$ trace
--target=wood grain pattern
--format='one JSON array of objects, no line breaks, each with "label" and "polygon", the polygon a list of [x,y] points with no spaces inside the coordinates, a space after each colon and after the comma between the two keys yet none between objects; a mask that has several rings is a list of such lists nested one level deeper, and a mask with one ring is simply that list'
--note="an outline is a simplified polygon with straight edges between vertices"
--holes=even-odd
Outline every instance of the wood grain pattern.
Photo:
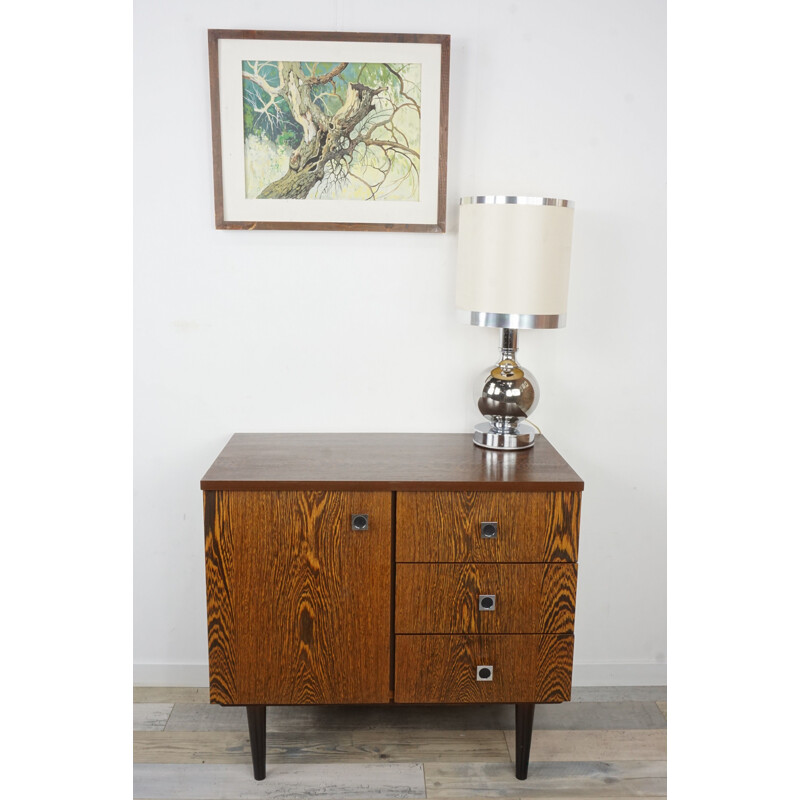
[{"label": "wood grain pattern", "polygon": [[[391,594],[391,497],[389,493],[341,492],[215,492],[212,501],[216,512],[207,524],[210,686],[211,701],[226,704],[376,703],[389,701],[390,598]],[[351,514],[369,513],[369,532],[351,531]]]},{"label": "wood grain pattern", "polygon": [[667,687],[663,685],[653,686],[592,686],[574,687],[571,702],[602,702],[609,703],[623,701],[666,701],[667,695]]},{"label": "wood grain pattern", "polygon": [[167,731],[140,731],[133,734],[133,763],[226,763],[251,764],[249,737],[248,733],[208,731],[199,732]]},{"label": "wood grain pattern", "polygon": [[[667,760],[667,729],[613,730],[537,730],[533,734],[530,761],[623,761],[627,760],[644,761]],[[510,757],[515,751],[515,732],[508,729],[505,733],[508,743]],[[151,737],[165,734],[137,734]],[[537,712],[545,707],[537,707]]]},{"label": "wood grain pattern", "polygon": [[[446,731],[504,730],[514,727],[514,706],[491,704],[430,706],[392,704],[388,705],[271,706],[267,718],[268,734],[288,735],[292,737],[313,731],[322,732],[349,732],[388,728],[398,732],[413,730]],[[235,732],[247,735],[248,726],[244,707],[232,706],[188,704],[175,704],[166,728],[166,732]],[[655,709],[662,724],[664,717]],[[549,709],[563,706],[546,706]]]},{"label": "wood grain pattern", "polygon": [[[400,633],[567,633],[573,631],[577,574],[577,566],[573,564],[453,564],[399,563],[396,569],[396,615],[395,632]],[[492,611],[479,611],[478,596],[492,593],[496,598],[496,609]]]},{"label": "wood grain pattern", "polygon": [[[246,715],[246,708],[242,706],[229,706],[213,704],[206,705],[193,703],[189,704],[176,703],[165,730],[172,731],[227,731],[248,732],[248,725]],[[268,723],[272,721],[274,715],[268,715]]]},{"label": "wood grain pattern", "polygon": [[[353,745],[360,748],[364,754],[374,754],[379,759],[390,759],[396,761],[457,762],[470,761],[509,762],[508,754],[499,747],[498,733],[505,732],[479,729],[473,730],[399,729],[388,727],[353,731]],[[391,725],[391,718],[387,718],[387,723]]]},{"label": "wood grain pattern", "polygon": [[312,490],[431,490],[540,492],[545,491],[583,491],[584,485],[581,479],[544,436],[537,436],[535,448],[511,453],[491,451],[475,446],[470,434],[314,434],[236,433],[227,443],[201,481],[203,490]]},{"label": "wood grain pattern", "polygon": [[[570,695],[573,652],[573,636],[567,634],[521,635],[498,634],[490,635],[405,635],[395,636],[396,671],[395,700],[399,703],[558,703],[569,700]],[[476,670],[478,665],[491,665],[494,669],[493,681],[476,681]]]},{"label": "wood grain pattern", "polygon": [[133,731],[163,731],[168,721],[173,708],[173,703],[140,703],[134,704],[133,711]]},{"label": "wood grain pattern", "polygon": [[[309,729],[303,732],[267,733],[266,764],[305,763],[310,764],[333,763],[360,763],[390,760],[395,762],[450,761],[509,762],[507,739],[501,730],[444,731],[423,729],[386,728],[352,731],[332,731]],[[142,731],[133,734],[133,763],[170,763],[251,764],[249,736],[243,732],[222,732]],[[391,715],[385,721],[391,725]]]},{"label": "wood grain pattern", "polygon": [[537,762],[531,761],[528,781],[517,781],[506,765],[495,763],[449,764],[445,763],[425,765],[427,798],[505,797],[514,798],[560,798],[564,800],[578,800],[582,798],[607,798],[658,797],[666,795],[666,761],[577,762]]},{"label": "wood grain pattern", "polygon": [[205,557],[209,667],[209,690],[211,702],[224,703],[237,703],[236,668],[236,627],[234,623],[234,606],[233,539],[227,505],[220,492],[205,492],[203,497],[205,530]]},{"label": "wood grain pattern", "polygon": [[534,730],[627,730],[660,729],[666,728],[666,722],[655,703],[651,701],[622,701],[618,702],[584,702],[537,706]]},{"label": "wood grain pattern", "polygon": [[276,764],[267,766],[265,782],[253,781],[251,770],[241,765],[219,764],[134,764],[133,769],[133,797],[151,800],[298,800],[305,798],[335,798],[339,800],[376,800],[380,798],[425,798],[425,789],[422,765],[418,763],[397,763],[382,762],[355,764]]},{"label": "wood grain pattern", "polygon": [[209,692],[208,687],[167,687],[145,686],[135,686],[133,690],[133,703],[209,703]]},{"label": "wood grain pattern", "polygon": [[[268,731],[282,734],[315,731],[367,731],[390,726],[398,731],[422,729],[448,731],[491,730],[513,730],[515,726],[514,706],[506,704],[430,705],[395,705],[390,707],[379,705],[281,706],[270,707],[267,721]],[[575,702],[537,705],[534,731],[553,730],[567,731],[588,730],[631,730],[666,729],[667,721],[655,701]],[[165,731],[225,731],[246,733],[248,729],[244,707],[175,703]]]},{"label": "wood grain pattern", "polygon": [[[419,492],[398,492],[396,501],[397,527],[396,557],[398,562],[573,562],[577,560],[581,494],[577,492]],[[499,526],[496,539],[481,538],[481,522],[494,521]]]}]

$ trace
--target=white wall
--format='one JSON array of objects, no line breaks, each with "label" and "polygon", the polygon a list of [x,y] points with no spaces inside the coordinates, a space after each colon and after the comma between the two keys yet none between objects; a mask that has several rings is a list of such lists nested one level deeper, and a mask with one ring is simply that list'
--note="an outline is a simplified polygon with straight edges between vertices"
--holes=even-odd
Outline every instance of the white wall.
[{"label": "white wall", "polygon": [[[302,4],[245,0],[135,0],[135,207],[134,678],[138,683],[201,684],[207,680],[202,514],[199,479],[234,431],[470,431],[477,419],[471,395],[476,374],[495,358],[499,332],[459,324],[453,307],[458,197],[475,194],[561,195],[576,201],[569,321],[565,330],[520,333],[520,360],[536,374],[544,393],[534,419],[584,479],[575,658],[575,685],[666,682],[665,274],[666,270],[666,13],[664,0],[533,0],[529,2],[306,0]],[[449,33],[452,37],[448,189],[448,234],[422,234],[214,230],[206,32],[208,28]],[[275,386],[290,371],[296,390],[289,398]]]}]

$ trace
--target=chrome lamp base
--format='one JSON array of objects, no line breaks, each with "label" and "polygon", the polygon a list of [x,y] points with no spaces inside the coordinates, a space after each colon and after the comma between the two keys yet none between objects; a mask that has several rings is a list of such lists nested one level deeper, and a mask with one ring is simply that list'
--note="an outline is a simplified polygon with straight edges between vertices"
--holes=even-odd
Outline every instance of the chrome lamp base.
[{"label": "chrome lamp base", "polygon": [[518,450],[530,448],[534,446],[537,432],[532,426],[525,423],[519,424],[516,429],[503,431],[495,428],[493,424],[486,422],[475,426],[473,441],[478,446],[489,449]]}]

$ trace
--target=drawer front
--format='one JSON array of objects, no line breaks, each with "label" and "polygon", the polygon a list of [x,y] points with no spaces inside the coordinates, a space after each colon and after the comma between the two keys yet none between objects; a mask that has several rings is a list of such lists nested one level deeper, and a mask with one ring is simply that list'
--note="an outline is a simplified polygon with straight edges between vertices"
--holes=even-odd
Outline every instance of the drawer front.
[{"label": "drawer front", "polygon": [[[577,558],[581,492],[397,492],[397,562],[575,562]],[[491,537],[491,527],[481,523],[493,523],[496,533]]]},{"label": "drawer front", "polygon": [[[396,667],[395,703],[551,703],[568,701],[570,697],[573,654],[573,636],[569,634],[519,635],[396,635],[395,640]],[[477,680],[480,667],[485,674],[490,667],[491,680]]]},{"label": "drawer front", "polygon": [[436,564],[402,563],[396,567],[396,616],[395,629],[397,633],[567,633],[573,632],[577,571],[576,564]]}]

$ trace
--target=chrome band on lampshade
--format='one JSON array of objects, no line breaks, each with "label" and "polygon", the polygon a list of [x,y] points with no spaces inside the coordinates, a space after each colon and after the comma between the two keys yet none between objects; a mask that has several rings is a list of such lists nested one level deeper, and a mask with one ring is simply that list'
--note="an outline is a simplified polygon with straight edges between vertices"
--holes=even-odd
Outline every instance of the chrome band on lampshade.
[{"label": "chrome band on lampshade", "polygon": [[[468,315],[469,324],[477,326],[516,329],[552,329],[566,327],[566,314],[549,315],[535,314],[501,314],[490,312],[470,311]],[[466,317],[467,312],[461,312],[462,317]]]},{"label": "chrome band on lampshade", "polygon": [[480,204],[517,204],[524,205],[557,206],[571,208],[575,207],[574,201],[556,198],[536,197],[504,196],[473,196],[460,198],[459,205]]}]

